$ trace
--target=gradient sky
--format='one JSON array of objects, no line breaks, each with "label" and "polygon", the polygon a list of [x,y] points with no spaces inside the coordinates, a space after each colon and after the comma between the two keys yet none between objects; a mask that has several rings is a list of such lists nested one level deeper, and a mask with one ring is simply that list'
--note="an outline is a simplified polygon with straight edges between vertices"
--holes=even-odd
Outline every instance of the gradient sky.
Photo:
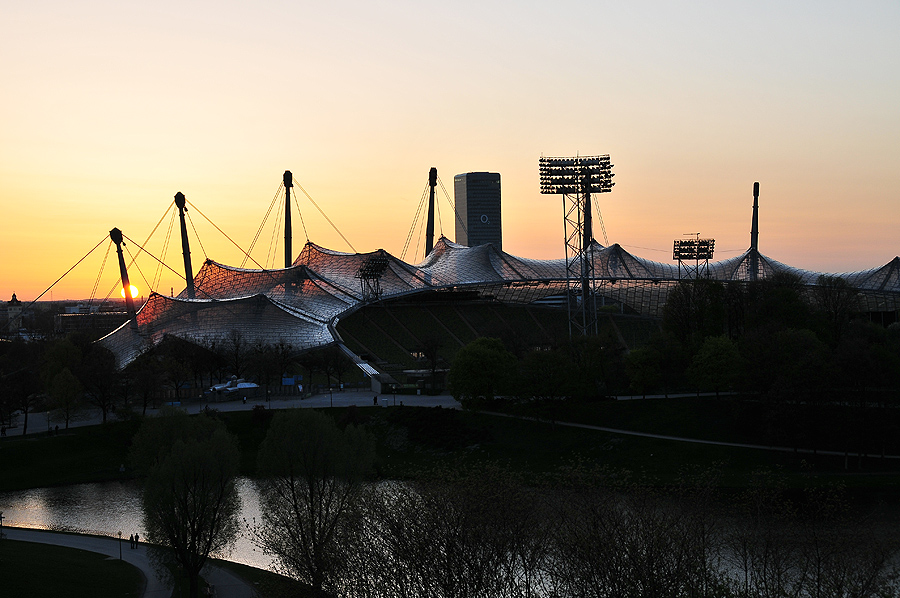
[{"label": "gradient sky", "polygon": [[[451,196],[454,173],[491,170],[502,175],[504,250],[523,257],[551,258],[564,256],[561,199],[539,194],[538,156],[611,154],[617,185],[600,200],[609,240],[642,257],[671,263],[671,241],[693,231],[716,240],[718,260],[748,248],[753,182],[760,181],[760,250],[771,258],[799,267],[835,273],[881,266],[900,252],[900,2],[815,2],[391,1],[90,1],[30,0],[0,4],[0,299],[34,299],[116,226],[141,244],[179,191],[241,245],[248,247],[287,168],[359,252],[383,248],[399,257],[433,165]],[[204,247],[192,246],[195,272],[205,257],[240,266],[241,254],[197,214],[191,213]],[[90,297],[106,244],[53,289],[53,299]],[[338,250],[351,250],[303,196],[299,205],[312,242]],[[112,256],[96,292],[102,298],[116,283]],[[439,232],[454,237],[450,207],[442,200]],[[178,292],[184,284],[167,272],[156,290]],[[166,220],[147,248],[159,256],[165,238]],[[181,260],[176,238],[165,261],[179,271]],[[295,213],[295,254],[307,239]],[[140,259],[142,273],[152,279],[154,262]],[[253,257],[264,262],[268,236]],[[132,280],[147,294],[141,274],[132,271]],[[421,242],[405,259],[421,260]]]}]

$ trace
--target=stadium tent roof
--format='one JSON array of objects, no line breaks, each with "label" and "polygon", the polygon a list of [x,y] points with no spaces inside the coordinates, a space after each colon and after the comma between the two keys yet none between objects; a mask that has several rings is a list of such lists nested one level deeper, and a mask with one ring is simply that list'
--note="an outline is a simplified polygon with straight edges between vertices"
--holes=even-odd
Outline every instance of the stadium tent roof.
[{"label": "stadium tent roof", "polygon": [[[538,260],[517,257],[501,251],[491,244],[472,247],[455,244],[442,236],[422,263],[411,266],[383,250],[362,254],[336,252],[308,242],[290,268],[265,270],[235,268],[207,260],[193,279],[196,299],[189,299],[184,291],[176,298],[153,293],[138,314],[139,333],[127,323],[100,340],[115,353],[121,368],[168,334],[195,342],[206,343],[222,342],[236,329],[247,343],[283,341],[302,351],[340,341],[333,327],[338,319],[374,299],[365,293],[361,267],[375,257],[387,263],[378,276],[380,299],[391,299],[429,291],[468,290],[509,303],[528,303],[566,293],[566,259]],[[679,267],[636,257],[617,244],[605,247],[594,241],[587,255],[593,262],[596,291],[629,306],[642,315],[659,316],[669,291],[679,280]],[[874,312],[900,309],[900,256],[880,268],[837,275],[859,292],[860,308]],[[749,281],[754,257],[750,249],[739,256],[709,264],[709,278],[720,281]],[[795,275],[806,285],[817,285],[821,273],[793,268],[760,254],[755,258],[759,280],[784,271]]]}]

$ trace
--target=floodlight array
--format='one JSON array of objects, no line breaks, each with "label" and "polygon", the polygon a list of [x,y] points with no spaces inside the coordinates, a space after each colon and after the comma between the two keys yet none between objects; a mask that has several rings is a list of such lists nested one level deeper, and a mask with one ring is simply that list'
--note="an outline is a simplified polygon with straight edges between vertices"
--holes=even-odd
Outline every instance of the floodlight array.
[{"label": "floodlight array", "polygon": [[389,259],[386,255],[375,254],[365,259],[360,266],[355,277],[362,279],[375,279],[381,277],[389,265]]},{"label": "floodlight array", "polygon": [[614,175],[611,171],[612,166],[609,155],[585,156],[564,158],[556,157],[540,157],[539,162],[541,194],[562,194],[595,193],[610,192],[615,183],[611,180]]},{"label": "floodlight array", "polygon": [[713,259],[715,239],[694,239],[684,240],[674,240],[673,259],[678,260],[709,260]]}]

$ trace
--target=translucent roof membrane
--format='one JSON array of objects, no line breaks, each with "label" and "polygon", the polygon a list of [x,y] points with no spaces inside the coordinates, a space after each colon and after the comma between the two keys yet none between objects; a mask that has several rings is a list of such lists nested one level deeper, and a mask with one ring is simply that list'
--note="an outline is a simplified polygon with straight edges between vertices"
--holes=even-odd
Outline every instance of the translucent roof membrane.
[{"label": "translucent roof membrane", "polygon": [[[341,253],[308,242],[289,269],[258,270],[229,267],[208,259],[194,278],[195,299],[189,299],[184,291],[176,298],[153,294],[138,314],[139,334],[126,324],[100,340],[115,353],[121,367],[169,334],[197,342],[215,342],[226,338],[236,329],[247,342],[277,342],[282,340],[303,351],[337,341],[330,327],[338,318],[371,301],[396,298],[427,291],[442,292],[460,290],[509,303],[531,303],[566,293],[566,259],[540,260],[516,257],[501,251],[491,244],[472,247],[462,246],[441,237],[423,263],[409,265],[383,250],[362,254]],[[660,316],[669,291],[679,282],[679,265],[656,262],[634,256],[617,244],[607,247],[594,242],[586,256],[593,261],[594,286],[599,294],[626,305],[643,315]],[[887,311],[900,309],[900,258],[895,258],[884,266],[870,270],[832,275],[842,278],[858,291],[859,311]],[[708,264],[709,278],[720,281],[750,281],[754,258],[749,250],[740,256]],[[795,275],[806,285],[816,285],[821,273],[794,268],[758,253],[756,261],[758,280],[784,271]],[[364,279],[370,259],[385,267],[376,267],[379,297],[366,292]]]}]

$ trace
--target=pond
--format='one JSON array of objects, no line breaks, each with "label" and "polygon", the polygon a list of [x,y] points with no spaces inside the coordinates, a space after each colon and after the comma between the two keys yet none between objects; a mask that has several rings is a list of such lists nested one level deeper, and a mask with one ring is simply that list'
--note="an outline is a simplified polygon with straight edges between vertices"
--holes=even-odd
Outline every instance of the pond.
[{"label": "pond", "polygon": [[[140,483],[132,482],[111,482],[106,483],[86,484],[0,493],[0,510],[3,516],[3,525],[27,528],[72,532],[116,537],[120,530],[124,539],[136,532],[143,538],[147,537],[142,524]],[[271,570],[271,559],[262,554],[250,540],[249,528],[260,516],[258,493],[252,481],[241,477],[237,483],[242,505],[240,517],[243,524],[239,538],[228,554],[218,555],[222,558],[251,566]]]}]

